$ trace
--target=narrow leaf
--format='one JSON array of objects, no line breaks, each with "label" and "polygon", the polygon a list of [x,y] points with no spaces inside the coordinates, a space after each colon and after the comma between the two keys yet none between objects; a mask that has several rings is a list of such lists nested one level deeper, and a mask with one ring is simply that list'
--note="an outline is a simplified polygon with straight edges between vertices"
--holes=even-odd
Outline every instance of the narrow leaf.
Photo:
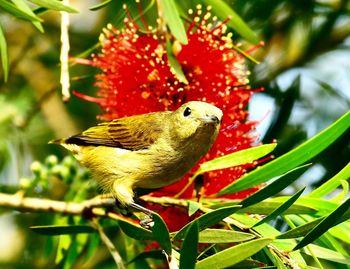
[{"label": "narrow leaf", "polygon": [[201,0],[205,5],[210,6],[211,6],[214,13],[216,15],[222,19],[223,20],[227,20],[225,19],[229,18],[231,19],[226,23],[237,32],[245,39],[250,42],[254,44],[258,44],[260,40],[253,30],[252,31],[249,27],[242,19],[228,4],[221,0]]},{"label": "narrow leaf", "polygon": [[0,0],[0,7],[6,11],[14,16],[25,20],[32,21],[42,21],[39,17],[30,15],[20,9],[11,3],[5,0]]},{"label": "narrow leaf", "polygon": [[217,229],[205,229],[199,233],[199,242],[202,243],[230,243],[246,241],[255,238],[253,234],[229,230]]},{"label": "narrow leaf", "polygon": [[90,10],[95,11],[100,9],[106,6],[112,2],[112,0],[107,0],[105,1],[104,1],[101,3],[93,6],[89,8]]},{"label": "narrow leaf", "polygon": [[123,232],[128,236],[135,239],[140,240],[155,240],[153,235],[152,232],[141,227],[132,223],[125,221],[119,220],[119,225]]},{"label": "narrow leaf", "polygon": [[308,246],[309,247],[304,249],[305,253],[311,255],[311,254],[308,249],[310,248],[313,253],[319,258],[326,260],[344,264],[350,265],[350,258],[349,256],[345,256],[342,254],[333,250],[322,247],[312,244],[311,244]]},{"label": "narrow leaf", "polygon": [[341,183],[341,180],[348,180],[350,177],[350,163],[348,163],[342,170],[333,177],[327,181],[319,187],[314,190],[307,196],[311,197],[322,197],[330,193],[336,189]]},{"label": "narrow leaf", "polygon": [[308,169],[310,165],[306,165],[299,167],[291,171],[290,171],[273,182],[265,187],[256,192],[252,195],[245,199],[241,202],[242,206],[245,207],[255,204],[278,193],[288,186],[297,179]]},{"label": "narrow leaf", "polygon": [[4,77],[4,79],[5,83],[8,79],[8,71],[9,73],[8,67],[9,69],[8,57],[7,44],[4,33],[0,24],[0,49],[1,61]]},{"label": "narrow leaf", "polygon": [[[36,17],[36,15],[30,8],[24,0],[12,0],[13,3],[21,10],[26,13],[30,16]],[[40,22],[40,21],[32,21],[32,23],[42,34],[44,31],[43,27]]]},{"label": "narrow leaf", "polygon": [[291,206],[292,206],[295,201],[299,198],[305,189],[307,187],[304,187],[295,194],[290,198],[283,204],[277,208],[271,213],[257,223],[252,227],[255,227],[261,225],[261,224],[269,221],[276,218],[284,212]]},{"label": "narrow leaf", "polygon": [[188,204],[188,215],[191,216],[200,209],[200,205],[201,207],[200,203],[195,202],[191,201],[189,201]]},{"label": "narrow leaf", "polygon": [[206,162],[200,165],[199,170],[195,173],[202,173],[211,171],[221,169],[232,167],[244,164],[250,163],[272,152],[278,144],[273,143],[271,144],[267,144],[247,149],[232,153]]},{"label": "narrow leaf", "polygon": [[165,223],[161,217],[157,214],[153,214],[153,217],[154,225],[152,228],[152,233],[155,239],[160,245],[167,254],[169,256],[171,256],[172,249],[171,244],[169,232],[167,227]]},{"label": "narrow leaf", "polygon": [[83,233],[92,233],[96,231],[90,226],[84,225],[59,226],[55,225],[50,225],[48,226],[31,226],[30,229],[35,232],[42,235],[51,235],[49,236],[58,235],[67,235]]},{"label": "narrow leaf", "polygon": [[80,12],[76,9],[70,6],[64,4],[60,1],[56,0],[28,0],[31,2],[41,7],[42,7],[53,10],[60,11],[65,11],[71,13],[76,13]]},{"label": "narrow leaf", "polygon": [[259,168],[254,170],[228,186],[219,192],[219,195],[221,195],[233,193],[250,188],[259,184],[267,181],[272,178],[280,175],[308,161],[317,155],[330,145],[346,131],[350,126],[350,111],[349,111],[330,126],[312,138],[301,145],[276,159]]},{"label": "narrow leaf", "polygon": [[174,0],[159,0],[158,3],[158,8],[160,9],[164,16],[165,21],[169,27],[171,32],[176,39],[181,43],[185,45],[188,43],[186,32],[182,21],[179,14],[175,3]]},{"label": "narrow leaf", "polygon": [[182,70],[182,68],[180,64],[173,53],[172,49],[172,45],[170,41],[168,40],[166,43],[166,47],[167,51],[168,61],[172,70],[175,74],[179,81],[185,84],[188,84],[187,78],[186,77]]},{"label": "narrow leaf", "polygon": [[197,221],[199,226],[199,231],[201,231],[219,222],[223,219],[229,216],[235,212],[241,207],[236,205],[234,206],[227,207],[221,208],[216,210],[205,214],[189,223],[180,230],[174,237],[175,240],[184,238],[185,235],[191,224]]},{"label": "narrow leaf", "polygon": [[182,248],[180,252],[180,257],[179,268],[182,269],[194,269],[195,267],[196,260],[197,256],[198,240],[199,234],[198,236],[199,231],[198,222],[193,222],[190,227],[189,227],[183,242],[182,244]]},{"label": "narrow leaf", "polygon": [[195,269],[219,268],[225,268],[236,264],[242,261],[258,252],[267,245],[274,240],[267,238],[262,238],[254,240],[248,242],[237,245],[224,250],[213,255],[198,262]]},{"label": "narrow leaf", "polygon": [[318,238],[327,231],[334,226],[338,224],[338,221],[350,207],[350,198],[349,198],[335,210],[324,219],[305,236],[297,245],[293,250],[297,250],[303,247],[312,242]]}]

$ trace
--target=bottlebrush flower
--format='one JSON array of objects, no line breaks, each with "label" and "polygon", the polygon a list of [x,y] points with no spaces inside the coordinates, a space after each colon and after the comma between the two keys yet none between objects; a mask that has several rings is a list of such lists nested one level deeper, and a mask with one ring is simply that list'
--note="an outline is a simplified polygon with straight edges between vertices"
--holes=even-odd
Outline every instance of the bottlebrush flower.
[{"label": "bottlebrush flower", "polygon": [[[80,61],[101,69],[101,73],[96,76],[97,97],[91,97],[78,93],[74,93],[83,99],[99,104],[105,113],[98,118],[106,120],[127,116],[155,111],[174,110],[183,103],[192,100],[199,100],[214,104],[223,110],[224,116],[221,131],[213,147],[201,162],[244,149],[251,147],[257,137],[251,131],[255,129],[255,122],[247,122],[248,111],[247,106],[253,92],[248,84],[248,72],[245,65],[245,57],[234,49],[230,34],[225,34],[226,22],[219,23],[208,10],[203,14],[199,8],[192,20],[187,26],[188,45],[182,45],[176,40],[173,44],[173,52],[179,63],[189,83],[182,83],[175,74],[169,64],[165,46],[165,34],[158,31],[154,34],[144,20],[144,26],[150,31],[139,31],[140,27],[130,17],[125,20],[125,28],[121,30],[116,29],[110,25],[104,31],[100,38],[102,49],[98,54],[92,56],[92,60]],[[242,166],[211,172],[203,175],[203,184],[201,195],[208,196],[216,193],[224,187],[240,177],[249,169],[253,168],[255,164],[247,164]],[[167,195],[173,196],[180,192],[187,182],[191,172],[180,181],[152,194],[159,196]],[[249,190],[224,197],[241,199],[252,193],[255,189]],[[181,197],[190,198],[194,196],[194,188],[192,185]],[[165,210],[163,215],[169,214]],[[176,230],[180,227],[171,227]],[[185,224],[178,222],[179,226]],[[198,165],[192,171],[198,169]]]}]

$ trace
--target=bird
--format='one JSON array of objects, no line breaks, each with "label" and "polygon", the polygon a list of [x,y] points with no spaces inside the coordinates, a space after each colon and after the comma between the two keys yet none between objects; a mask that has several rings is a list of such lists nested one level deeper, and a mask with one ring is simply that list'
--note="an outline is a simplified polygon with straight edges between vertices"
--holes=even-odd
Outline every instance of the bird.
[{"label": "bird", "polygon": [[151,216],[154,212],[134,202],[134,190],[138,188],[147,189],[157,189],[171,184],[181,179],[200,159],[210,149],[217,137],[223,115],[222,110],[211,104],[200,101],[189,101],[174,111],[163,111],[118,118],[108,122],[103,122],[80,133],[67,138],[50,141],[49,143],[59,144],[70,151],[80,163],[91,171],[93,177],[105,193],[110,193],[123,206],[129,206]]}]

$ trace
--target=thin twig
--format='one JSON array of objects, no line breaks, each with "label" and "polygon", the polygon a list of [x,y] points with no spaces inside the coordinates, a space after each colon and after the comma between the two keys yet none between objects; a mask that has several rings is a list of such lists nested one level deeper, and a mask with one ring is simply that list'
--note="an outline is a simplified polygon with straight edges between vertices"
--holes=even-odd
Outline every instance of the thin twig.
[{"label": "thin twig", "polygon": [[[61,12],[61,52],[60,56],[61,70],[61,76],[60,81],[62,88],[62,93],[63,99],[64,101],[68,101],[70,97],[70,93],[69,89],[70,87],[69,66],[68,62],[69,60],[69,48],[70,50],[69,41],[69,32],[68,34],[69,26],[69,16],[68,12],[62,11]],[[63,4],[69,5],[69,0],[63,0]]]},{"label": "thin twig", "polygon": [[102,241],[106,246],[111,254],[116,264],[119,269],[125,269],[125,267],[122,259],[119,253],[112,242],[111,241],[107,236],[100,225],[99,224],[96,218],[93,218],[91,222],[93,226],[98,232]]}]

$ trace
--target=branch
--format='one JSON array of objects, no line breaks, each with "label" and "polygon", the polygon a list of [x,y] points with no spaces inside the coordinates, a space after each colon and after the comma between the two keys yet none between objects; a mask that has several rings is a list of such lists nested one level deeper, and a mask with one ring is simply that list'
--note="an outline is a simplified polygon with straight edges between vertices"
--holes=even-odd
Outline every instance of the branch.
[{"label": "branch", "polygon": [[87,211],[85,210],[91,209],[96,207],[100,207],[115,206],[115,199],[111,198],[104,198],[100,196],[90,199],[80,203],[69,202],[59,201],[41,198],[34,198],[24,197],[22,193],[10,194],[0,193],[0,207],[15,209],[22,211],[39,212],[47,212],[60,213],[72,215],[81,215]]}]

